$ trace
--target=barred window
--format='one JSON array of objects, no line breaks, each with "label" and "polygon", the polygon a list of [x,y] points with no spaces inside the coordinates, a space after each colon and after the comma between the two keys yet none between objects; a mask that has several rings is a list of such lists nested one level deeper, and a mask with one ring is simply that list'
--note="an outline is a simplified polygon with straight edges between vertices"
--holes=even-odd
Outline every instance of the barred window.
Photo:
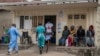
[{"label": "barred window", "polygon": [[68,15],[68,19],[72,19],[73,17],[73,15]]},{"label": "barred window", "polygon": [[81,15],[81,19],[86,19],[86,15]]},{"label": "barred window", "polygon": [[24,16],[20,16],[20,29],[23,29],[24,27]]},{"label": "barred window", "polygon": [[43,16],[33,16],[32,21],[32,27],[35,28],[38,26],[38,22],[39,23],[43,24]]},{"label": "barred window", "polygon": [[79,19],[79,15],[77,14],[78,15],[74,15],[74,19]]}]

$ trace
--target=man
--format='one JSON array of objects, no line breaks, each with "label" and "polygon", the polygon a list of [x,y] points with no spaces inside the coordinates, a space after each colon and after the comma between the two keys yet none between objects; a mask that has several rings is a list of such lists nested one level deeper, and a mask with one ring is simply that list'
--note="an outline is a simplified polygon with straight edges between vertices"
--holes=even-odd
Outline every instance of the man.
[{"label": "man", "polygon": [[46,28],[46,39],[47,45],[46,43],[47,48],[46,52],[48,52],[48,50],[50,42],[49,42],[53,34],[53,33],[52,29],[53,25],[51,22],[47,22],[45,26]]},{"label": "man", "polygon": [[45,34],[44,36],[45,31],[45,27],[43,26],[41,25],[43,24],[39,24],[39,25],[36,29],[36,34],[37,32],[36,37],[38,38],[36,38],[38,42],[38,46],[40,51],[40,54],[42,54],[42,51],[44,47],[45,43]]},{"label": "man", "polygon": [[79,26],[78,30],[77,31],[78,43],[78,45],[80,45],[80,41],[82,41],[82,42],[85,46],[85,30],[81,27],[83,26]]},{"label": "man", "polygon": [[20,36],[15,24],[12,24],[11,28],[9,29],[7,33],[10,37],[10,41],[9,46],[8,55],[12,54],[13,51],[15,51],[15,53],[18,53],[18,43],[17,42],[18,36]]}]

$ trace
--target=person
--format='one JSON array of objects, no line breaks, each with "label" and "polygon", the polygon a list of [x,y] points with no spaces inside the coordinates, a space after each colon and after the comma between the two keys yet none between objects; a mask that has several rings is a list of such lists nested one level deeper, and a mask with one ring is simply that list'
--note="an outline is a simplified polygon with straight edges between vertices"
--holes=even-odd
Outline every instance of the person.
[{"label": "person", "polygon": [[78,45],[81,45],[79,44],[81,40],[82,42],[85,46],[85,30],[81,27],[83,26],[79,26],[78,30],[77,31],[77,35],[78,41]]},{"label": "person", "polygon": [[70,33],[73,37],[76,33],[76,30],[74,26],[72,25],[70,28]]},{"label": "person", "polygon": [[87,39],[86,43],[88,47],[90,47],[94,46],[94,39],[95,33],[93,25],[90,25],[88,30],[87,31]]},{"label": "person", "polygon": [[38,46],[40,51],[40,54],[42,54],[42,51],[44,47],[45,43],[45,34],[44,36],[45,31],[45,27],[41,25],[43,24],[39,23],[38,28],[37,26],[36,31],[37,35],[36,33],[36,38],[38,42]]},{"label": "person", "polygon": [[45,26],[46,28],[46,45],[47,47],[46,52],[48,52],[49,44],[50,44],[50,40],[53,34],[52,27],[53,29],[53,24],[52,23],[48,21]]},{"label": "person", "polygon": [[59,45],[61,46],[65,46],[66,41],[65,43],[65,41],[68,37],[70,33],[68,27],[66,26],[64,26],[64,29],[62,33],[62,36],[59,41]]},{"label": "person", "polygon": [[77,46],[78,44],[78,38],[76,34],[72,37],[74,37],[74,44],[72,45]]},{"label": "person", "polygon": [[12,25],[9,29],[7,33],[10,37],[10,40],[8,53],[9,55],[12,54],[13,51],[15,51],[15,53],[18,53],[18,45],[17,40],[19,35],[20,37],[20,35],[17,29],[15,24],[12,24]]},{"label": "person", "polygon": [[72,38],[71,37],[72,41],[71,39],[72,42],[71,45],[74,45],[74,40],[75,38],[74,37],[76,33],[76,30],[74,26],[72,25],[70,28],[70,34]]}]

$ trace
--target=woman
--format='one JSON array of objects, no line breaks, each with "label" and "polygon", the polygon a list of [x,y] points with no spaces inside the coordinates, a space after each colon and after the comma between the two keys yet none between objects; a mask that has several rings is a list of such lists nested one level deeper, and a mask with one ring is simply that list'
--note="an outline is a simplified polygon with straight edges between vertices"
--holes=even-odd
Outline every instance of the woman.
[{"label": "woman", "polygon": [[95,34],[93,25],[90,25],[89,29],[87,31],[87,35],[88,39],[87,37],[87,43],[86,41],[87,46],[91,47],[94,46],[94,38]]},{"label": "woman", "polygon": [[71,45],[75,44],[74,41],[75,38],[73,37],[76,35],[76,31],[74,26],[72,25],[70,28],[70,34],[72,37],[72,44]]},{"label": "woman", "polygon": [[46,39],[45,37],[46,41],[46,54],[48,51],[49,47],[51,38],[53,34],[52,27],[53,29],[53,24],[52,23],[48,21],[45,26],[46,28]]},{"label": "woman", "polygon": [[45,36],[44,35],[45,31],[45,27],[43,26],[41,25],[43,24],[38,24],[40,25],[36,28],[36,32],[37,34],[36,35],[38,43],[39,51],[40,49],[40,54],[42,54],[42,51],[45,44]]},{"label": "woman", "polygon": [[70,33],[67,26],[64,26],[64,29],[62,33],[62,36],[59,41],[59,45],[61,46],[65,46],[66,41],[65,43],[65,41],[69,35]]}]

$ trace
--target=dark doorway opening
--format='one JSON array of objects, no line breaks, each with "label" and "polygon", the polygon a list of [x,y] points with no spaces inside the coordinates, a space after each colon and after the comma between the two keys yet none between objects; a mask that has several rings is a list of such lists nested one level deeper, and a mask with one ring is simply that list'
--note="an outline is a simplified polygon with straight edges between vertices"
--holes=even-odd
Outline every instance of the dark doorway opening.
[{"label": "dark doorway opening", "polygon": [[46,22],[51,22],[53,25],[52,32],[53,30],[53,35],[50,40],[50,41],[52,44],[56,44],[56,15],[45,15],[44,18],[44,24],[48,23]]}]

